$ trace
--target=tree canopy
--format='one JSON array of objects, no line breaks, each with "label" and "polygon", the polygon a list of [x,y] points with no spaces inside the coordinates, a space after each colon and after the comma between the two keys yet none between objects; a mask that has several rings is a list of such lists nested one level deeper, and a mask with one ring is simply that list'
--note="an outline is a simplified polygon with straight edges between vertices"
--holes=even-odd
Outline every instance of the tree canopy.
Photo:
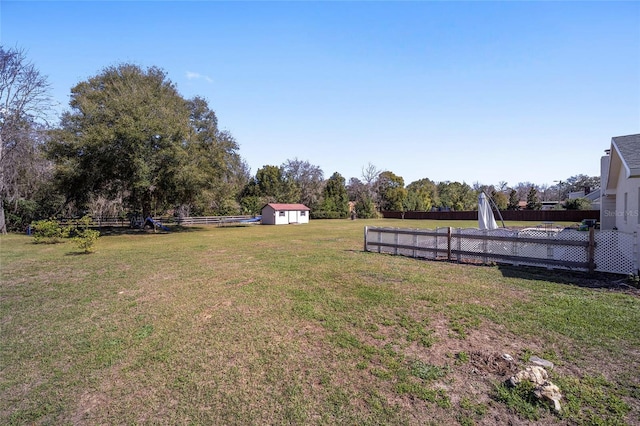
[{"label": "tree canopy", "polygon": [[407,187],[407,197],[405,210],[410,211],[428,211],[438,204],[437,188],[436,184],[427,178],[412,182]]},{"label": "tree canopy", "polygon": [[156,67],[144,69],[130,63],[105,68],[101,73],[75,86],[71,91],[70,110],[62,116],[60,128],[54,132],[47,151],[57,164],[56,174],[57,182],[71,200],[84,206],[91,195],[101,194],[109,198],[121,196],[129,208],[146,216],[152,212],[182,205],[198,205],[205,210],[207,206],[203,194],[219,204],[232,197],[227,187],[241,187],[247,174],[245,166],[237,153],[238,146],[230,133],[218,131],[216,115],[202,98],[186,101],[163,71]]},{"label": "tree canopy", "polygon": [[393,172],[385,171],[378,175],[376,187],[378,196],[379,207],[381,211],[386,210],[403,210],[406,198],[407,198],[407,191],[404,187],[404,179],[400,176],[395,175]]},{"label": "tree canopy", "polygon": [[295,184],[299,193],[299,202],[311,208],[312,211],[318,207],[321,201],[324,183],[324,176],[323,172],[319,166],[313,165],[307,161],[299,160],[296,158],[292,160],[290,159],[282,164],[282,169],[285,180],[292,182]]},{"label": "tree canopy", "polygon": [[320,211],[328,218],[346,218],[349,213],[349,200],[345,184],[345,179],[336,171],[327,181],[324,187],[322,195],[322,201],[320,207]]}]

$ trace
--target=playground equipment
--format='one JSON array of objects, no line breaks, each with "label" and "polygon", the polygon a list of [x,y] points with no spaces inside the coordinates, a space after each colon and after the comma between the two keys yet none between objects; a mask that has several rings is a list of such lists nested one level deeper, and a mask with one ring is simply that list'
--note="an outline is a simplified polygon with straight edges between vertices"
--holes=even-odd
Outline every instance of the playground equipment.
[{"label": "playground equipment", "polygon": [[152,226],[155,230],[156,226],[165,231],[170,232],[170,229],[163,225],[161,222],[157,221],[150,217],[145,218],[144,226],[142,227],[146,227],[147,225]]}]

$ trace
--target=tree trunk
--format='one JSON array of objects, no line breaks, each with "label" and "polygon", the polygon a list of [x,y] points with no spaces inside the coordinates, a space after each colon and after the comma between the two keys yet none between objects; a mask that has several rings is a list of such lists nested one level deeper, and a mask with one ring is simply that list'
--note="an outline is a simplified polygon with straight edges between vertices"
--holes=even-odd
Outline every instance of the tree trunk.
[{"label": "tree trunk", "polygon": [[5,220],[5,215],[4,206],[2,201],[2,197],[0,195],[0,234],[5,235],[7,234],[7,232]]},{"label": "tree trunk", "polygon": [[142,197],[142,206],[143,220],[146,220],[146,218],[151,216],[151,195],[147,192],[146,190]]}]

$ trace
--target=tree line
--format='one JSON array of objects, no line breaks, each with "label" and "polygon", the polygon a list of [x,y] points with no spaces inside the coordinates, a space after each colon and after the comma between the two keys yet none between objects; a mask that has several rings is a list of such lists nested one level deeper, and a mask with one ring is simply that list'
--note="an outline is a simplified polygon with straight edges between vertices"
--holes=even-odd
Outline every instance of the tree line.
[{"label": "tree line", "polygon": [[52,102],[48,80],[28,60],[22,49],[0,47],[0,231],[21,230],[34,220],[58,216],[122,217],[173,214],[180,216],[257,214],[267,202],[306,204],[315,218],[346,218],[353,209],[359,217],[375,217],[383,210],[422,211],[437,209],[466,210],[476,209],[479,190],[491,195],[500,209],[518,208],[520,200],[528,199],[527,208],[539,208],[539,201],[551,197],[559,200],[571,190],[599,186],[598,179],[580,175],[550,187],[521,183],[511,188],[503,181],[498,186],[449,182],[434,182],[426,178],[405,185],[402,177],[369,164],[362,168],[362,177],[348,180],[336,172],[326,179],[321,168],[305,160],[287,159],[280,165],[265,165],[253,175],[239,153],[239,145],[231,133],[220,129],[215,112],[203,97],[185,99],[163,70],[157,67],[144,68],[128,63],[108,67],[71,88],[69,107],[54,124],[50,121]]}]

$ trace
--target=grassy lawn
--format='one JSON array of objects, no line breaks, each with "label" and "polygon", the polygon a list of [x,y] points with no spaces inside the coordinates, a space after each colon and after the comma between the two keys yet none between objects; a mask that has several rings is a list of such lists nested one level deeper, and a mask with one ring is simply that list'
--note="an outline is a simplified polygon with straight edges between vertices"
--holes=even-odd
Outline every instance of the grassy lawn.
[{"label": "grassy lawn", "polygon": [[[485,267],[426,261],[362,252],[364,225],[432,228],[450,224],[434,221],[360,220],[317,221],[298,226],[200,227],[168,233],[138,233],[102,236],[93,254],[80,254],[72,243],[36,246],[28,236],[12,235],[0,238],[0,424],[466,424],[640,424],[640,298],[635,294],[608,289],[608,280],[543,270]],[[534,355],[556,363],[550,378],[563,392],[561,415],[531,400],[525,392],[509,390],[501,384]],[[477,226],[476,222],[455,222],[451,226]],[[512,364],[500,357],[507,352],[516,359]]]}]

